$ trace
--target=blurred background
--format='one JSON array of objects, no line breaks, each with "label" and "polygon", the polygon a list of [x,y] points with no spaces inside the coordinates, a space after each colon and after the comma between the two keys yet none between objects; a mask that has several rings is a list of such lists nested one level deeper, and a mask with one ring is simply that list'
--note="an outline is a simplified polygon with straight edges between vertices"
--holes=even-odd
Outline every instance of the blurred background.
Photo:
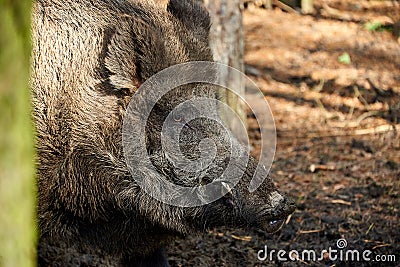
[{"label": "blurred background", "polygon": [[30,92],[29,88],[30,50],[30,1],[23,0],[17,1],[0,0],[0,267],[34,266],[36,233],[35,216],[35,211],[34,160],[34,147],[33,126],[31,115]]}]

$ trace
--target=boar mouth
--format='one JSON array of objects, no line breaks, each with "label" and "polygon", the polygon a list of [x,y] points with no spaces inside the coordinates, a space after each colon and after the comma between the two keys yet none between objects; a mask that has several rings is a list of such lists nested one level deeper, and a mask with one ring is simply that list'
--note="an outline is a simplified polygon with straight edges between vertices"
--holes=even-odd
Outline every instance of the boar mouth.
[{"label": "boar mouth", "polygon": [[293,201],[289,199],[285,198],[277,207],[273,207],[269,206],[263,209],[260,213],[260,225],[262,229],[268,233],[274,233],[280,230],[284,224],[288,216],[292,214],[295,210],[295,205]]},{"label": "boar mouth", "polygon": [[268,233],[274,233],[280,230],[283,226],[285,222],[285,220],[284,219],[281,219],[277,220],[267,221],[263,226],[263,230]]}]

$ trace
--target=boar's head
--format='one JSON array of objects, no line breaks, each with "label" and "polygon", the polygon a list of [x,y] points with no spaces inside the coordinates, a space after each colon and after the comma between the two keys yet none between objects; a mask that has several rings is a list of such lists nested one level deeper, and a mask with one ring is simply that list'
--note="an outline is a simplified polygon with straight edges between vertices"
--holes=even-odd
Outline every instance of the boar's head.
[{"label": "boar's head", "polygon": [[[140,88],[144,91],[139,97],[141,101],[136,102],[136,111],[139,115],[141,109],[152,110],[145,117],[144,126],[142,140],[135,133],[128,137],[130,146],[125,152],[125,156],[133,160],[127,164],[134,168],[133,176],[147,176],[146,182],[151,191],[157,191],[167,199],[180,198],[184,202],[181,207],[173,207],[155,201],[158,205],[147,207],[139,206],[139,210],[145,210],[146,216],[165,226],[185,233],[197,229],[222,225],[239,226],[257,226],[269,232],[275,232],[282,226],[285,218],[294,211],[294,203],[279,192],[266,172],[254,158],[248,156],[246,146],[242,144],[223,126],[218,114],[219,106],[216,100],[204,103],[203,99],[217,99],[220,91],[219,86],[197,83],[187,84],[172,88],[176,77],[180,75],[189,76],[217,76],[217,72],[205,71],[200,64],[194,64],[156,82],[151,81],[152,85]],[[136,67],[142,70],[146,69],[148,73],[142,73],[143,82],[162,69],[172,65],[189,61],[210,61],[212,57],[208,37],[210,23],[208,15],[201,7],[191,1],[179,1],[171,0],[167,10],[184,26],[180,29],[186,37],[182,40],[188,57],[184,60],[176,47],[164,53],[161,61],[165,65],[154,68],[155,64],[148,65],[149,59],[140,60]],[[182,187],[192,188],[216,182],[214,196],[221,192],[221,197],[212,202],[207,199],[203,199],[204,205],[190,203],[194,197],[198,199],[205,198],[200,189],[187,197],[178,194],[187,194],[187,191],[178,192],[173,190],[166,190],[155,181],[165,180]],[[248,190],[249,185],[254,176],[264,181],[254,193]],[[240,177],[232,180],[224,171],[233,166],[232,174],[241,173]],[[146,153],[131,156],[145,146]],[[131,122],[129,128],[137,126],[138,122]],[[153,100],[145,99],[157,95]],[[173,129],[163,131],[164,127]],[[171,86],[168,91],[163,88]],[[142,162],[147,157],[149,161]],[[171,51],[176,56],[171,56]],[[141,54],[146,55],[145,50]],[[147,199],[143,203],[148,203]]]},{"label": "boar's head", "polygon": [[[182,216],[180,220],[172,222],[174,229],[185,232],[195,229],[224,225],[233,226],[253,226],[260,227],[270,233],[279,230],[287,216],[293,212],[294,208],[293,202],[278,192],[264,166],[248,154],[247,146],[238,141],[220,117],[221,108],[218,99],[219,87],[215,85],[195,83],[187,84],[168,90],[158,90],[158,86],[170,86],[168,79],[180,80],[176,75],[191,76],[189,80],[193,78],[190,73],[201,72],[210,65],[204,62],[193,62],[168,69],[158,83],[153,80],[156,75],[144,84],[133,98],[127,111],[124,123],[124,146],[126,160],[133,176],[144,190],[162,202],[174,205]],[[254,192],[248,189],[253,179],[263,180],[261,184]],[[218,76],[211,69],[206,71],[206,75]],[[170,224],[164,220],[163,224]],[[157,214],[161,211],[156,209]]]}]

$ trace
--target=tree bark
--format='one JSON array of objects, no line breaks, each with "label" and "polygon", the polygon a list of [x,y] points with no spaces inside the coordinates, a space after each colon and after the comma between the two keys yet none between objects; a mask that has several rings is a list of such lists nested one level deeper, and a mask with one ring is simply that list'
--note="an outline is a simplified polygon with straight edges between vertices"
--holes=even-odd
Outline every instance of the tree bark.
[{"label": "tree bark", "polygon": [[305,14],[309,14],[313,12],[314,11],[313,6],[312,0],[301,0],[301,5],[302,13]]},{"label": "tree bark", "polygon": [[33,127],[31,117],[30,91],[28,86],[30,63],[30,1],[26,0],[10,1],[0,0],[0,128],[0,228],[0,266],[35,266],[35,241],[36,237],[35,216],[34,155]]},{"label": "tree bark", "polygon": [[[240,0],[204,0],[203,3],[210,13],[212,24],[210,32],[210,45],[212,49],[215,61],[219,62],[244,72],[244,67],[243,57],[244,53],[244,39],[242,15],[243,8]],[[229,105],[238,115],[242,122],[246,125],[246,115],[244,105],[240,100],[238,96],[226,90],[221,90],[221,100]],[[243,96],[245,88],[243,79],[237,75],[230,73],[224,73],[221,78],[227,82],[228,88]],[[221,114],[223,118],[230,128],[235,132],[239,126],[236,120],[232,120],[225,116],[225,114]]]}]

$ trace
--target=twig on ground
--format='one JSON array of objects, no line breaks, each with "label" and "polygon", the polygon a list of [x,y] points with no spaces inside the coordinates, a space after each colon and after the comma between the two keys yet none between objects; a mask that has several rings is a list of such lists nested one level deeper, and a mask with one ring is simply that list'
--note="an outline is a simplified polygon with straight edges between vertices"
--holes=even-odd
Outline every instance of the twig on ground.
[{"label": "twig on ground", "polygon": [[287,218],[285,222],[286,225],[289,224],[289,223],[291,219],[293,214],[290,214]]},{"label": "twig on ground", "polygon": [[301,230],[300,229],[299,234],[304,234],[317,233],[321,232],[325,229],[317,229],[313,230]]},{"label": "twig on ground", "polygon": [[274,0],[273,3],[274,5],[287,12],[291,13],[295,13],[299,14],[300,13],[291,7],[277,0]]},{"label": "twig on ground", "polygon": [[381,114],[381,111],[373,110],[371,111],[369,111],[362,114],[356,119],[356,123],[359,125],[363,120],[369,117],[375,116]]},{"label": "twig on ground", "polygon": [[353,86],[353,89],[355,93],[355,97],[357,97],[364,106],[369,107],[369,105],[368,103],[365,99],[360,92],[358,88],[358,86]]},{"label": "twig on ground", "polygon": [[375,225],[373,222],[369,227],[365,234],[365,235],[369,235],[367,234],[372,230]]},{"label": "twig on ground", "polygon": [[384,247],[391,246],[391,244],[380,244],[382,245],[377,245],[372,248],[372,250],[374,250],[378,248]]},{"label": "twig on ground", "polygon": [[316,98],[315,101],[318,107],[325,112],[326,112],[326,110],[321,100],[321,98]]},{"label": "twig on ground", "polygon": [[[278,131],[278,135],[281,137],[290,138],[304,139],[317,138],[342,137],[340,136],[355,136],[372,134],[387,133],[385,132],[396,131],[396,132],[400,131],[400,124],[393,125],[389,124],[384,124],[386,125],[382,125],[374,127],[364,129],[360,129],[351,131],[331,131],[311,132],[301,136],[297,135],[297,131],[293,134],[287,134],[290,132]],[[293,142],[293,140],[290,141]]]},{"label": "twig on ground", "polygon": [[339,199],[335,200],[332,200],[331,203],[334,204],[340,204],[350,206],[353,204],[350,202],[349,202]]},{"label": "twig on ground", "polygon": [[337,168],[335,166],[331,165],[321,165],[311,164],[309,168],[309,170],[313,173],[318,170],[324,170],[333,171]]},{"label": "twig on ground", "polygon": [[250,236],[238,236],[231,234],[231,237],[234,239],[248,242],[252,240],[252,237]]}]

